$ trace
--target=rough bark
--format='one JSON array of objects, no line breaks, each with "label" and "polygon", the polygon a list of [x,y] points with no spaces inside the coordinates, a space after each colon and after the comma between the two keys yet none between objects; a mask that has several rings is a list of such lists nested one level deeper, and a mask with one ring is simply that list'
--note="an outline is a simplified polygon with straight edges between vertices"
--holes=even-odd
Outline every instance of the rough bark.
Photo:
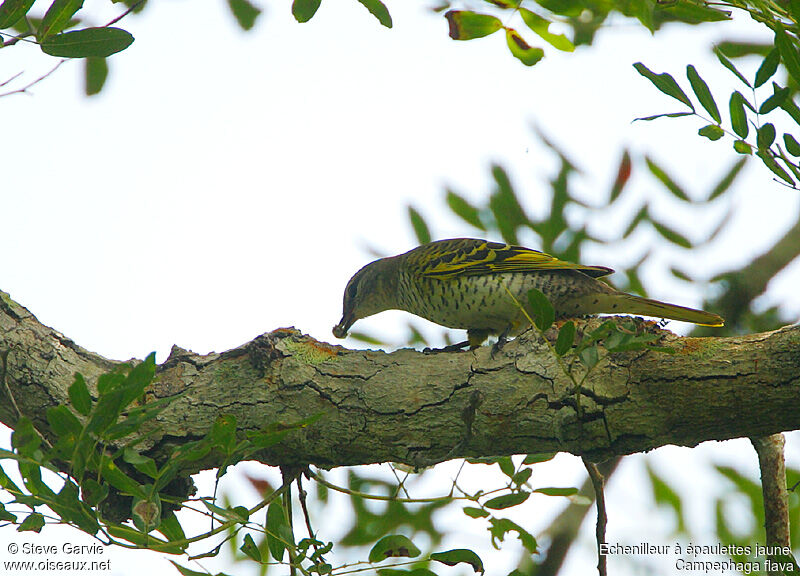
[{"label": "rough bark", "polygon": [[[565,451],[595,459],[649,450],[667,444],[691,446],[707,440],[762,436],[800,428],[800,328],[794,326],[768,333],[724,338],[682,338],[663,330],[661,344],[676,348],[675,355],[652,351],[612,354],[605,357],[584,381],[578,410],[574,388],[538,335],[528,332],[508,344],[492,358],[489,346],[470,352],[427,355],[408,349],[392,352],[349,350],[314,340],[293,329],[275,330],[233,350],[201,356],[176,347],[159,369],[149,397],[176,397],[175,402],[159,417],[162,435],[149,442],[150,454],[156,457],[167,455],[171,446],[202,437],[219,414],[234,414],[241,430],[256,430],[271,422],[292,423],[319,413],[323,416],[311,425],[288,435],[282,442],[257,457],[266,464],[288,466],[311,463],[325,467],[392,461],[421,466],[452,458],[557,451]],[[81,372],[90,383],[117,363],[87,351],[54,330],[40,324],[26,309],[0,292],[0,420],[12,428],[20,413],[31,417],[39,430],[47,434],[46,408],[64,402],[75,372]],[[212,467],[214,461],[203,461],[197,467]]]}]

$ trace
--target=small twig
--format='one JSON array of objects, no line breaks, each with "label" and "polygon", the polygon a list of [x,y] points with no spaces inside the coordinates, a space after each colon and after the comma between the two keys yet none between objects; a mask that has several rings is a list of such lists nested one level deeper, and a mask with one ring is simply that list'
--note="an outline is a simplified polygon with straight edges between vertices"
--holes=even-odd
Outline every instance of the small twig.
[{"label": "small twig", "polygon": [[129,7],[127,10],[117,17],[108,22],[104,27],[109,27],[118,22],[135,10],[145,2],[145,0],[140,0]]},{"label": "small twig", "polygon": [[[306,498],[307,494],[302,485],[302,475],[297,477],[298,495],[305,522],[310,539],[316,541],[316,537],[311,525],[311,521],[307,506]],[[316,543],[313,543],[315,550],[319,548]]]},{"label": "small twig", "polygon": [[[67,59],[62,59],[51,70],[24,86],[20,88],[0,94],[0,97],[3,97],[19,93],[28,93],[28,90],[54,73]],[[19,73],[1,85],[2,87],[22,74]]]},{"label": "small twig", "polygon": [[597,565],[599,576],[607,576],[606,555],[601,553],[602,546],[605,544],[606,535],[607,515],[604,496],[604,478],[602,474],[595,463],[590,461],[585,458],[581,458],[586,468],[594,489],[595,495],[597,514],[596,536],[598,555],[598,565]]}]

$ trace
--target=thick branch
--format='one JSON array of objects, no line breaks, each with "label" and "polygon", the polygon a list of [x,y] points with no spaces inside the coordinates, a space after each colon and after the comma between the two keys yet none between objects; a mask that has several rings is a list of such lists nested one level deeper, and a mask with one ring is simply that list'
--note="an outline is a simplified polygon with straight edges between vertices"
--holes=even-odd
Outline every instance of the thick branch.
[{"label": "thick branch", "polygon": [[[800,327],[789,327],[769,333],[729,338],[681,338],[662,330],[662,344],[673,346],[678,353],[644,352],[612,354],[601,361],[584,382],[579,418],[573,386],[538,337],[529,332],[510,342],[493,359],[487,346],[473,352],[427,355],[408,349],[391,352],[349,350],[319,342],[290,329],[273,331],[229,352],[202,356],[177,348],[159,369],[151,396],[177,398],[160,417],[162,435],[149,442],[150,454],[165,457],[173,445],[202,437],[219,414],[234,414],[241,430],[255,430],[274,422],[292,423],[320,413],[323,417],[258,456],[263,463],[287,466],[310,463],[328,467],[390,461],[422,466],[455,457],[562,451],[598,458],[644,451],[668,444],[691,446],[707,440],[762,436],[800,428]],[[18,415],[8,395],[12,395],[20,412],[32,418],[40,430],[47,432],[45,409],[65,400],[74,372],[80,371],[90,383],[115,364],[83,349],[40,323],[26,310],[0,292],[0,420],[13,427]],[[211,460],[197,466],[215,466]],[[598,319],[586,321],[589,329]]]}]

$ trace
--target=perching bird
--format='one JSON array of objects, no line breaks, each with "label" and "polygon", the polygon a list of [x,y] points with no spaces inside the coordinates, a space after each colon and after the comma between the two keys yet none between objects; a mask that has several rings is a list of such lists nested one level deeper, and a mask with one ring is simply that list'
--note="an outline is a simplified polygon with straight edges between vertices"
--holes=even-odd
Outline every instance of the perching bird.
[{"label": "perching bird", "polygon": [[536,287],[549,299],[555,310],[557,320],[599,313],[625,313],[672,319],[708,326],[723,326],[723,319],[715,314],[626,294],[597,279],[613,272],[609,267],[587,266],[559,260],[545,253],[522,247],[475,239],[451,239],[427,243],[401,255],[379,259],[363,267],[349,281],[344,293],[342,320],[332,329],[335,337],[344,338],[352,325],[358,320],[386,310],[400,309],[450,328],[467,330],[469,347],[476,348],[490,335],[513,336],[528,328],[529,322],[520,308],[520,304],[528,306],[527,292]]}]

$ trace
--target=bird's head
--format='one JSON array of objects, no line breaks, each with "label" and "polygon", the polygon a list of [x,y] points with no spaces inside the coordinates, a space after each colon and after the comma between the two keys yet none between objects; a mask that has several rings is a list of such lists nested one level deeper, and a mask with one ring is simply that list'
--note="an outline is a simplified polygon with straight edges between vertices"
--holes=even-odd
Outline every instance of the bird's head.
[{"label": "bird's head", "polygon": [[333,329],[333,334],[338,338],[344,338],[352,325],[358,320],[386,310],[396,308],[396,279],[395,258],[383,258],[366,265],[351,278],[346,287],[343,298],[343,315],[341,320]]}]

